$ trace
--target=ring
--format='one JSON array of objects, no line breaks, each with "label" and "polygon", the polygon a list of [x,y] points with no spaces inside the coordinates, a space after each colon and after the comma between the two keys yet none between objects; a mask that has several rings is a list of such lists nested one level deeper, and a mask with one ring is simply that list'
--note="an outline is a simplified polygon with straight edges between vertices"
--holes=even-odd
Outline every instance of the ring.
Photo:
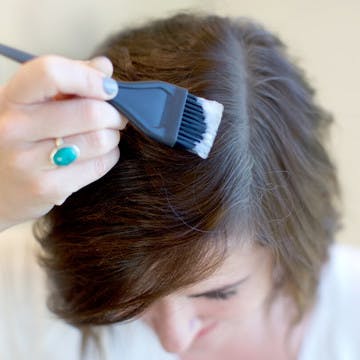
[{"label": "ring", "polygon": [[79,156],[80,152],[79,148],[75,145],[71,145],[69,144],[65,145],[63,139],[61,138],[56,138],[55,141],[56,146],[55,147],[51,152],[50,157],[50,161],[53,165],[60,166],[67,166],[74,162]]}]

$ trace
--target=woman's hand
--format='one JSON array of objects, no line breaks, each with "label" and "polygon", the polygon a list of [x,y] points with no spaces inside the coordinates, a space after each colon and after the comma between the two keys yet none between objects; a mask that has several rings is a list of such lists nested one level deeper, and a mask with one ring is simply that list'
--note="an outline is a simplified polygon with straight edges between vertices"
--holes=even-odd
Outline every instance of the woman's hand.
[{"label": "woman's hand", "polygon": [[[0,88],[0,230],[21,222],[39,217],[48,212],[53,206],[62,204],[69,195],[101,177],[115,165],[119,158],[119,148],[120,130],[124,128],[127,122],[125,118],[121,117],[117,110],[105,101],[114,97],[117,91],[117,85],[111,95],[104,90],[104,79],[111,76],[113,69],[110,60],[104,57],[99,57],[89,61],[79,61],[51,55],[37,58],[22,65],[19,70],[4,87]],[[55,146],[55,138],[62,138],[65,144],[76,145],[80,151],[79,159],[67,166],[55,166],[50,161],[50,155]]]}]

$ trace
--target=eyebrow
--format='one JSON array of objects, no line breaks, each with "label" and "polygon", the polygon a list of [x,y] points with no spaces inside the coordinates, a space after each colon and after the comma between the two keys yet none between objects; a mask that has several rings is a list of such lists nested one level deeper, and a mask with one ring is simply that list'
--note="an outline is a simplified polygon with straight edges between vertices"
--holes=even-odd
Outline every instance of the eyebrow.
[{"label": "eyebrow", "polygon": [[246,281],[249,277],[249,275],[244,278],[234,283],[228,284],[220,288],[210,290],[202,293],[190,295],[188,297],[192,298],[196,298],[206,296],[211,295],[215,293],[222,292],[233,288],[241,284]]}]

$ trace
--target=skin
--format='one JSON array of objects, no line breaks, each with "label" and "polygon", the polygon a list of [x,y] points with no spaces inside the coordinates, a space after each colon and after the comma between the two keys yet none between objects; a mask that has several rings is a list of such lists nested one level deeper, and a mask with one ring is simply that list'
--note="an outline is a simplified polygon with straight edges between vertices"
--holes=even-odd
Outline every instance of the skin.
[{"label": "skin", "polygon": [[[0,231],[19,223],[44,215],[55,205],[61,205],[69,195],[101,177],[115,165],[120,156],[118,146],[120,135],[119,131],[125,127],[127,120],[121,117],[117,110],[105,101],[110,99],[117,94],[107,95],[103,88],[103,78],[112,74],[113,68],[109,58],[99,57],[86,62],[48,54],[22,64],[6,85],[0,88]],[[49,157],[57,137],[62,137],[65,144],[76,144],[80,150],[80,155],[76,162],[67,167],[57,168],[50,164]]]},{"label": "skin", "polygon": [[[226,260],[216,273],[209,278],[189,288],[161,299],[154,303],[144,315],[144,320],[156,333],[164,349],[169,352],[178,354],[181,360],[217,360],[223,358],[230,360],[237,360],[241,358],[248,360],[257,360],[272,359],[283,360],[296,359],[309,318],[310,311],[294,329],[287,343],[285,339],[286,328],[290,321],[290,316],[294,310],[291,300],[280,296],[274,303],[267,318],[265,308],[265,301],[271,289],[272,262],[269,254],[264,248],[252,248],[248,246],[236,249]],[[226,287],[222,290],[213,290]]]}]

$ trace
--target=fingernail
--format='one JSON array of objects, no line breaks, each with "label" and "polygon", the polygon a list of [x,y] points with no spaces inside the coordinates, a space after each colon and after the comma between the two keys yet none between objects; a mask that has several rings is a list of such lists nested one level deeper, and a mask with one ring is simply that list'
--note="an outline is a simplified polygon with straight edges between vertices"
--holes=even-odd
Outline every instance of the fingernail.
[{"label": "fingernail", "polygon": [[105,77],[103,80],[103,87],[106,94],[114,96],[117,94],[118,90],[118,86],[116,81],[110,77]]}]

